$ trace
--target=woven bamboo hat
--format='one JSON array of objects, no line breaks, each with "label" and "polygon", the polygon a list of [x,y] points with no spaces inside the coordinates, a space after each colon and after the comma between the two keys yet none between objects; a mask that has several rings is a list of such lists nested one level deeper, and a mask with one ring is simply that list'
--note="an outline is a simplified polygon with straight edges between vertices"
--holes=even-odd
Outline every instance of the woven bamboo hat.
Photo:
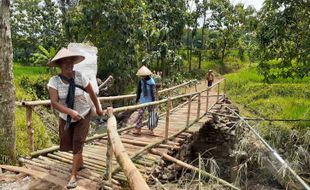
[{"label": "woven bamboo hat", "polygon": [[59,66],[58,61],[65,58],[72,58],[73,63],[75,64],[79,63],[85,59],[85,57],[84,56],[77,53],[69,50],[66,48],[62,48],[49,63],[48,66],[52,67],[56,67]]},{"label": "woven bamboo hat", "polygon": [[136,75],[141,76],[148,76],[153,74],[146,66],[142,66],[137,72]]}]

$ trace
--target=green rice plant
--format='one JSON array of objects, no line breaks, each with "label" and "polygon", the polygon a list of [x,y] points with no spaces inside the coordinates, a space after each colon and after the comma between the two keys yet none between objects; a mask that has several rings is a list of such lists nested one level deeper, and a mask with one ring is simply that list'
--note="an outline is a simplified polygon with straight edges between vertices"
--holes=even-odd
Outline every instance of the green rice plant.
[{"label": "green rice plant", "polygon": [[36,75],[47,74],[48,72],[48,68],[46,67],[29,66],[23,66],[19,64],[14,64],[13,67],[14,78],[21,77],[19,76],[26,75],[33,75],[31,76]]},{"label": "green rice plant", "polygon": [[[16,146],[17,154],[20,156],[25,156],[29,155],[29,139],[27,131],[26,120],[26,116],[25,109],[23,108],[16,108]],[[45,127],[39,116],[34,113],[33,112],[32,119],[32,127],[34,131],[33,138],[34,136],[34,146],[36,150],[46,148],[51,146],[51,141],[49,136],[46,131]]]}]

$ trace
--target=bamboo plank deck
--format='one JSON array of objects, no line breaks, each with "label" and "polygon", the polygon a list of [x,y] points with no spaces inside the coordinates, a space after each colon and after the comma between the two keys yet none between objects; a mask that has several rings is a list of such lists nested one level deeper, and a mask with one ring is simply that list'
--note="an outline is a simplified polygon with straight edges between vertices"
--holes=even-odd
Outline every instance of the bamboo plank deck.
[{"label": "bamboo plank deck", "polygon": [[[20,160],[24,167],[15,167],[14,170],[34,177],[30,185],[31,189],[64,189],[67,181],[70,175],[72,160],[72,154],[70,153],[58,151],[55,151],[46,155],[42,155],[36,158],[24,158]],[[106,170],[107,137],[105,137],[94,141],[85,145],[83,156],[85,169],[78,172],[78,189],[87,189],[89,190],[98,188]],[[154,131],[154,135],[149,135],[147,127],[142,128],[142,136],[134,136],[132,131],[127,132],[123,132],[120,134],[122,142],[129,156],[133,156],[134,155],[143,148],[148,145],[162,140],[165,136],[166,115],[160,118],[158,126]],[[201,126],[205,123],[207,117],[203,117],[199,120],[197,120],[198,97],[191,101],[190,124],[193,123],[192,127],[181,133],[173,139],[159,145],[155,148],[163,153],[168,153],[172,150],[181,148],[186,139],[191,137],[193,133],[199,130]],[[170,113],[170,118],[168,136],[174,135],[186,127],[188,105],[186,104],[178,109]],[[160,162],[161,157],[150,152],[146,152],[134,163],[138,169],[145,178],[148,179],[148,175],[156,164]],[[126,183],[126,178],[123,172],[119,170],[113,174],[113,179],[114,185],[121,186],[120,183]],[[202,94],[200,110],[200,117],[206,112],[206,97],[206,92]],[[209,107],[215,103],[218,97],[209,97]],[[120,167],[114,157],[113,160],[113,169]],[[106,180],[104,184],[107,190],[111,187]],[[216,89],[212,89],[214,90],[209,92],[209,95],[216,95]],[[0,166],[0,168],[4,168],[4,166]]]}]

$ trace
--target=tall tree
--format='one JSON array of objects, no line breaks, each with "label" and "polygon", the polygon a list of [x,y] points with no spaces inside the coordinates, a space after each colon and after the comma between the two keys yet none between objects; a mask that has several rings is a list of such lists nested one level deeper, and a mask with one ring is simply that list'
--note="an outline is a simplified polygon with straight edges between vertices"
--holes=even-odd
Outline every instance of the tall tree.
[{"label": "tall tree", "polygon": [[79,0],[58,0],[59,7],[62,13],[63,28],[64,30],[65,39],[69,42],[70,42],[74,41],[73,32],[74,32],[71,27],[72,27],[72,22],[70,14],[71,11],[74,11],[73,7],[74,8],[79,4]]},{"label": "tall tree", "polygon": [[218,49],[217,49],[219,52],[220,62],[224,67],[224,59],[228,53],[230,48],[232,48],[236,39],[234,35],[235,35],[235,23],[236,25],[234,14],[234,8],[232,4],[231,4],[229,0],[220,0],[222,1],[215,0],[211,0],[210,5],[212,12],[211,18],[209,19],[210,25],[211,28],[217,32],[218,32],[219,37],[217,39],[217,45]]},{"label": "tall tree", "polygon": [[12,14],[11,18],[12,32],[12,40],[14,48],[14,59],[25,64],[29,63],[29,59],[33,53],[38,52],[38,46],[41,45],[45,48],[49,49],[53,47],[57,49],[63,44],[63,36],[61,28],[62,26],[61,14],[57,5],[53,0],[33,0],[29,1],[21,0],[15,0],[13,4],[11,9]]},{"label": "tall tree", "polygon": [[310,19],[310,6],[309,1],[301,0],[266,0],[260,14],[260,20],[258,38],[260,53],[259,71],[265,76],[265,80],[270,81],[277,78],[301,78],[310,75],[310,31],[309,27]]},{"label": "tall tree", "polygon": [[202,17],[203,21],[201,31],[201,47],[199,53],[199,60],[198,64],[199,62],[198,68],[201,69],[201,66],[202,56],[205,51],[205,30],[207,27],[207,12],[209,9],[209,5],[210,7],[208,0],[203,0],[201,5]]},{"label": "tall tree", "polygon": [[14,163],[15,161],[15,105],[15,89],[13,81],[12,61],[13,57],[13,52],[11,39],[10,20],[10,11],[9,13],[10,0],[1,0],[0,3],[0,162],[7,162]]}]

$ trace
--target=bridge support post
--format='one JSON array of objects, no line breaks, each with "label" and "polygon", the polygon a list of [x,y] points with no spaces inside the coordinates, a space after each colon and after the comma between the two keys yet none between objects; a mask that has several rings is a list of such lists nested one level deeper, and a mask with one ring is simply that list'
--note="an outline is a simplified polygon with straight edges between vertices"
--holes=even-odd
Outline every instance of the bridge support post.
[{"label": "bridge support post", "polygon": [[219,100],[220,92],[220,83],[218,83],[217,88],[217,102]]},{"label": "bridge support post", "polygon": [[198,101],[197,112],[197,116],[196,120],[198,121],[200,117],[201,101],[201,93],[199,93],[198,96]]},{"label": "bridge support post", "polygon": [[190,126],[189,125],[190,117],[191,108],[192,96],[190,95],[188,99],[188,110],[187,114],[186,127]]},{"label": "bridge support post", "polygon": [[29,149],[30,153],[34,151],[34,146],[33,137],[34,131],[32,127],[32,108],[29,106],[27,106],[26,109],[26,124],[28,132],[29,144]]},{"label": "bridge support post", "polygon": [[166,116],[165,131],[165,140],[169,139],[168,138],[169,125],[170,121],[170,107],[172,103],[171,99],[168,97],[168,99],[166,109]]},{"label": "bridge support post", "polygon": [[209,89],[207,89],[206,93],[207,91],[206,100],[206,113],[208,113],[208,108],[209,104],[208,106],[209,102]]},{"label": "bridge support post", "polygon": [[226,79],[224,79],[223,83],[224,81],[223,94],[225,100],[226,94]]}]

